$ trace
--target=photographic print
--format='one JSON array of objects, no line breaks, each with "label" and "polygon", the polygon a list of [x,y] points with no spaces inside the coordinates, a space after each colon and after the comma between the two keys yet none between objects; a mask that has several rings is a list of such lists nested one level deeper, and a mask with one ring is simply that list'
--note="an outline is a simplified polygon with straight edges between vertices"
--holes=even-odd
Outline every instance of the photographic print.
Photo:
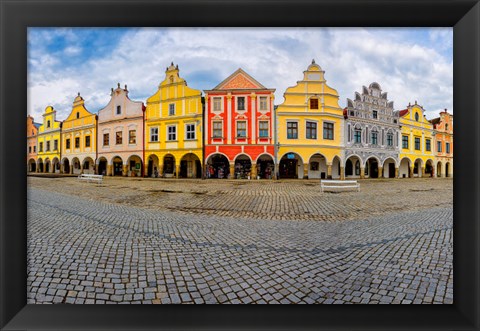
[{"label": "photographic print", "polygon": [[453,179],[454,175],[453,108],[453,28],[51,28],[29,27],[27,31],[27,140],[26,152],[27,198],[27,304],[453,304]]}]

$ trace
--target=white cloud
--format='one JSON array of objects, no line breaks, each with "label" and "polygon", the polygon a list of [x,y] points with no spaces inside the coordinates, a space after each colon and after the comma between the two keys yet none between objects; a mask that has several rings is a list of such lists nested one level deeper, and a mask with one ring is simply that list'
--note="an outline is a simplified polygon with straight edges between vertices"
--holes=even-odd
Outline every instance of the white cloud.
[{"label": "white cloud", "polygon": [[[204,90],[212,88],[238,68],[243,68],[261,83],[270,88],[276,88],[276,104],[283,102],[283,94],[286,88],[293,85],[303,77],[302,73],[314,58],[325,71],[328,84],[340,93],[340,106],[345,106],[347,98],[352,98],[355,91],[361,91],[361,87],[376,81],[395,103],[396,109],[403,109],[408,103],[416,100],[428,111],[427,118],[433,118],[442,108],[452,109],[453,63],[444,57],[439,49],[430,48],[416,40],[410,41],[393,39],[391,29],[385,34],[379,29],[370,29],[260,28],[225,29],[219,28],[193,29],[189,28],[161,29],[146,28],[132,30],[126,33],[115,47],[101,58],[94,57],[80,65],[60,67],[55,57],[44,53],[35,53],[35,43],[30,54],[29,97],[29,112],[39,119],[44,108],[50,104],[57,105],[59,120],[67,117],[71,109],[71,103],[77,92],[81,92],[90,111],[96,112],[108,103],[110,89],[118,83],[128,84],[131,99],[143,101],[155,92],[164,75],[165,69],[172,61],[180,66],[180,73],[191,87]],[[438,33],[432,30],[429,34],[431,44],[440,39],[443,46],[449,39],[448,31],[443,30]],[[72,41],[72,49],[81,47],[80,40],[72,29],[60,31]]]}]

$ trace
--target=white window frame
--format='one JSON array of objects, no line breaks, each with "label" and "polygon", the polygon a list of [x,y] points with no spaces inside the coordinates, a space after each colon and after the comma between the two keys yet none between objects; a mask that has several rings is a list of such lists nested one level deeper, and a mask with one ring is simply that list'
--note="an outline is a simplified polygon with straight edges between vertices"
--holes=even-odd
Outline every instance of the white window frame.
[{"label": "white window frame", "polygon": [[[259,120],[258,123],[258,137],[262,139],[265,139],[270,137],[270,121],[268,120]],[[261,136],[260,133],[261,129],[260,131],[260,123],[262,122],[266,122],[267,124],[267,136]]]},{"label": "white window frame", "polygon": [[[224,124],[222,120],[212,120],[212,139],[223,139]],[[220,123],[221,129],[221,136],[219,137],[215,137],[214,132],[215,132],[215,128],[214,124],[216,123]]]},{"label": "white window frame", "polygon": [[[196,127],[195,123],[185,123],[185,140],[196,140]],[[188,138],[188,133],[192,133],[193,133],[193,138]],[[193,131],[191,131],[189,132],[188,129],[189,126],[193,126]]]},{"label": "white window frame", "polygon": [[[242,112],[247,111],[248,107],[247,102],[247,97],[245,96],[237,96],[235,97],[236,101],[236,111],[240,111]],[[244,109],[239,109],[238,104],[239,106],[239,98],[243,98],[244,100]]]},{"label": "white window frame", "polygon": [[[175,116],[176,109],[175,104],[176,103],[170,103],[168,107],[168,112],[169,116]],[[172,111],[172,105],[173,107],[173,114]]]},{"label": "white window frame", "polygon": [[[223,97],[219,96],[212,96],[212,111],[218,112],[222,112],[223,110]],[[215,99],[219,100],[220,109],[215,109]]]},{"label": "white window frame", "polygon": [[[150,132],[149,139],[150,137],[150,142],[159,142],[159,127],[157,126],[153,127],[150,127]],[[153,135],[156,135],[156,140],[154,140],[152,139]],[[152,133],[152,129],[153,130],[156,129],[156,133]]]},{"label": "white window frame", "polygon": [[[172,125],[167,125],[166,136],[167,140],[165,141],[169,142],[173,142],[178,140],[177,134],[178,134],[177,128],[177,124],[170,124]],[[170,139],[170,135],[171,133],[169,131],[171,127],[175,128],[174,132],[175,136],[175,139]]]},{"label": "white window frame", "polygon": [[[240,139],[247,139],[248,137],[248,121],[246,120],[236,120],[235,127],[235,138]],[[245,124],[245,136],[239,136],[238,133],[238,123],[240,122],[244,122]]]},{"label": "white window frame", "polygon": [[[267,96],[263,96],[263,95],[258,97],[258,110],[261,111],[269,111],[269,99],[268,101],[269,97]],[[261,99],[264,98],[265,98],[265,105],[266,105],[265,109],[262,109],[261,104],[262,104]]]},{"label": "white window frame", "polygon": [[[286,139],[289,140],[295,140],[299,139],[299,133],[300,129],[299,122],[298,120],[286,120],[286,132],[285,130],[286,135]],[[296,138],[289,138],[288,135],[288,123],[296,123],[297,134]]]}]

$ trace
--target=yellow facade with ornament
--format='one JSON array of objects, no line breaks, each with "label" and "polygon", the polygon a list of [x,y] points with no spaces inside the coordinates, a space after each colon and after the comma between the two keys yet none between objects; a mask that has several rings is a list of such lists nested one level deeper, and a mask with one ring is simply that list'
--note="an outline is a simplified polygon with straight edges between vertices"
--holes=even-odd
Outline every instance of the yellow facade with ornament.
[{"label": "yellow facade with ornament", "polygon": [[43,123],[38,127],[37,144],[37,172],[52,173],[60,173],[61,133],[61,122],[56,121],[56,110],[51,106],[47,106],[43,115]]},{"label": "yellow facade with ornament", "polygon": [[145,122],[145,174],[149,177],[182,178],[198,178],[202,177],[203,159],[202,112],[203,114],[202,91],[187,87],[187,83],[179,74],[179,68],[172,63],[165,71],[165,78],[160,84],[156,93],[147,99]]}]

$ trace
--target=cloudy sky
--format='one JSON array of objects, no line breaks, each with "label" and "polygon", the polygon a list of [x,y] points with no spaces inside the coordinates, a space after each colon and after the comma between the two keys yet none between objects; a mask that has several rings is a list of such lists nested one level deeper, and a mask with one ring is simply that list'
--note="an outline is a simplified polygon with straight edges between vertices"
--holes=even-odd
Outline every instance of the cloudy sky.
[{"label": "cloudy sky", "polygon": [[94,113],[108,104],[110,89],[119,83],[128,85],[130,99],[144,101],[155,93],[165,74],[165,69],[172,61],[179,66],[181,75],[192,88],[203,90],[212,88],[240,67],[268,88],[276,88],[275,104],[282,104],[284,90],[304,77],[302,73],[313,59],[323,68],[328,85],[339,91],[341,108],[346,107],[346,98],[353,98],[354,92],[376,80],[394,103],[396,110],[403,109],[411,102],[417,102],[424,107],[428,119],[438,116],[438,112],[446,108],[453,113],[453,32],[451,28],[209,28],[28,28],[28,112],[39,122],[46,106],[51,105],[57,110],[57,120],[64,120],[71,111],[73,99],[79,91],[85,100],[87,109]]}]

